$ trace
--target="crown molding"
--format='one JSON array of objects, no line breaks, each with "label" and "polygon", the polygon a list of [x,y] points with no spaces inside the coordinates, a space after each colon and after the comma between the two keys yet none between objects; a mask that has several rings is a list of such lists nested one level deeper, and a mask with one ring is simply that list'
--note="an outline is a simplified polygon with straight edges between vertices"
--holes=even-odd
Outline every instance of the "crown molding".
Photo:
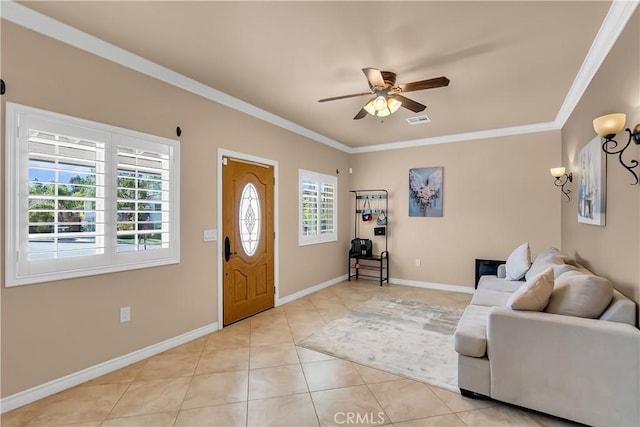
[{"label": "crown molding", "polygon": [[639,0],[614,0],[592,44],[556,117],[555,122],[559,128],[563,127],[586,90],[591,81],[605,60],[609,52],[614,45],[638,6],[640,2]]},{"label": "crown molding", "polygon": [[527,125],[505,128],[494,129],[456,134],[426,138],[375,145],[356,147],[352,149],[352,154],[411,148],[430,145],[450,143],[499,137],[551,131],[560,129],[555,122],[546,122],[537,124]]},{"label": "crown molding", "polygon": [[333,148],[350,154],[372,152],[507,136],[548,131],[561,129],[569,117],[624,28],[638,6],[640,0],[614,0],[570,89],[554,121],[550,122],[450,135],[359,147],[351,147],[206,85],[88,34],[10,0],[1,0],[0,5],[0,17],[19,25],[159,80],[300,135]]}]

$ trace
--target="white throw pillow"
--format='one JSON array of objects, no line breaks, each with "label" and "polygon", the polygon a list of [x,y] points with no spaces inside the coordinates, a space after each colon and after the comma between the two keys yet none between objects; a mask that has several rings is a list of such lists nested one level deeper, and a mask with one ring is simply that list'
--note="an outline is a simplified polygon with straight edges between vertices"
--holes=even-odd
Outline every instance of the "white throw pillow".
[{"label": "white throw pillow", "polygon": [[511,296],[507,302],[507,307],[516,310],[541,311],[547,306],[554,288],[554,270],[550,267],[543,272],[529,280],[515,292]]},{"label": "white throw pillow", "polygon": [[529,245],[528,242],[516,248],[509,256],[506,262],[506,280],[519,280],[523,278],[531,265],[531,258]]},{"label": "white throw pillow", "polygon": [[548,305],[546,311],[550,313],[589,318],[598,318],[609,305],[613,297],[613,288],[611,282],[605,278],[575,271],[576,272],[566,272],[557,280]]}]

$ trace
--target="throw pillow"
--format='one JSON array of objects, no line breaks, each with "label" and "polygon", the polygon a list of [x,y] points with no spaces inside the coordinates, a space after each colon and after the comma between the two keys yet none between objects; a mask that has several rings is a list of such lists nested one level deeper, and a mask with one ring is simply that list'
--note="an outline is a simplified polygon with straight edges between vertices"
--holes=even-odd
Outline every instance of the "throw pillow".
[{"label": "throw pillow", "polygon": [[506,263],[506,280],[519,280],[523,278],[525,274],[529,269],[531,264],[531,258],[529,245],[528,242],[516,248],[508,257]]},{"label": "throw pillow", "polygon": [[512,294],[507,303],[508,308],[516,310],[542,311],[547,305],[554,288],[554,270],[550,267],[543,272],[537,275],[527,282]]},{"label": "throw pillow", "polygon": [[546,311],[550,313],[589,318],[597,318],[601,315],[611,302],[613,295],[613,288],[611,282],[604,278],[593,275],[583,274],[577,272],[567,272],[557,279],[548,305]]}]

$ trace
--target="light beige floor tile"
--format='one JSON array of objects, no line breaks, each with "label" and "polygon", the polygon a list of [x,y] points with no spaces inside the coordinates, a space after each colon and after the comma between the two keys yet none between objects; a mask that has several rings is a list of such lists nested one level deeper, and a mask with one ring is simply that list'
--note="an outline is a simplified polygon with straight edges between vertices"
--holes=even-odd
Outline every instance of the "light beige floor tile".
[{"label": "light beige floor tile", "polygon": [[276,329],[264,329],[252,330],[250,340],[251,346],[261,346],[281,344],[293,344],[293,339],[289,329],[288,325],[285,325]]},{"label": "light beige floor tile", "polygon": [[467,427],[466,424],[461,421],[456,414],[446,414],[448,415],[443,415],[409,421],[397,423],[393,423],[394,427]]},{"label": "light beige floor tile", "polygon": [[247,399],[248,375],[248,371],[233,372],[217,373],[208,375],[194,376],[182,405],[182,409],[190,409],[194,408],[246,401]]},{"label": "light beige floor tile", "polygon": [[137,381],[132,384],[109,415],[110,418],[116,418],[165,412],[178,411],[189,386],[191,378],[187,377],[176,378],[146,381]]},{"label": "light beige floor tile", "polygon": [[307,382],[311,391],[315,391],[324,390],[342,387],[354,386],[363,384],[363,381],[351,362],[338,359],[324,361],[305,363],[302,365]]},{"label": "light beige floor tile", "polygon": [[196,375],[211,374],[211,373],[224,372],[245,371],[249,369],[249,347],[237,348],[215,350],[204,352],[201,356],[196,369]]},{"label": "light beige floor tile", "polygon": [[161,379],[181,377],[189,377],[193,375],[197,364],[200,357],[200,353],[185,353],[165,354],[163,353],[150,358],[142,370],[137,376],[136,380],[146,380]]},{"label": "light beige floor tile", "polygon": [[491,427],[495,426],[516,427],[539,426],[539,424],[521,410],[503,405],[487,408],[457,413],[458,417],[469,426],[480,427]]},{"label": "light beige floor tile", "polygon": [[208,335],[203,337],[199,338],[178,346],[164,352],[164,354],[187,353],[201,353],[208,339]]},{"label": "light beige floor tile", "polygon": [[230,348],[234,348],[249,347],[250,343],[250,323],[248,322],[237,326],[235,324],[209,335],[204,347],[203,351],[206,352],[214,350]]},{"label": "light beige floor tile", "polygon": [[290,324],[296,322],[308,322],[316,320],[320,317],[314,305],[313,308],[309,308],[305,307],[304,308],[288,309],[285,310],[287,320]]},{"label": "light beige floor tile", "polygon": [[[67,390],[37,402],[35,416],[27,423],[31,425],[61,425],[73,423],[100,421],[104,420],[117,402],[129,387],[128,383],[111,384],[77,387]],[[3,417],[2,425],[10,425]]]},{"label": "light beige floor tile", "polygon": [[103,427],[172,427],[177,416],[177,412],[165,412],[162,413],[143,415],[131,417],[119,418],[114,418],[106,420],[101,426]]},{"label": "light beige floor tile", "polygon": [[451,413],[450,409],[431,391],[427,385],[413,380],[405,379],[401,380],[372,384],[368,385],[371,391],[380,403],[392,422],[398,422]]},{"label": "light beige floor tile", "polygon": [[474,399],[464,397],[457,393],[430,385],[430,389],[454,412],[469,411],[469,410],[480,409],[495,406],[496,402],[492,400],[480,398]]},{"label": "light beige floor tile", "polygon": [[248,426],[263,427],[284,427],[288,426],[295,427],[319,426],[313,404],[309,393],[304,393],[267,399],[253,400],[248,402]]},{"label": "light beige floor tile", "polygon": [[284,311],[280,311],[281,314],[276,314],[262,315],[255,317],[251,318],[251,332],[262,330],[275,330],[287,327],[287,318]]},{"label": "light beige floor tile", "polygon": [[523,413],[524,412],[532,419],[538,423],[542,426],[547,427],[583,427],[584,425],[579,423],[538,412],[530,410],[523,409]]},{"label": "light beige floor tile", "polygon": [[0,426],[7,427],[23,426],[31,424],[34,419],[40,414],[40,410],[44,405],[44,399],[4,413],[0,415]]},{"label": "light beige floor tile", "polygon": [[238,402],[229,404],[192,409],[182,410],[179,414],[175,424],[176,427],[227,427],[246,426],[247,406],[246,402]]},{"label": "light beige floor tile", "polygon": [[305,363],[314,362],[325,360],[331,360],[336,359],[335,357],[319,352],[312,350],[307,349],[302,347],[296,346],[296,349],[301,363]]},{"label": "light beige floor tile", "polygon": [[89,386],[106,384],[110,384],[131,382],[135,380],[137,376],[142,370],[147,363],[147,359],[144,360],[96,378],[81,385],[82,386]]},{"label": "light beige floor tile", "polygon": [[283,396],[300,393],[308,392],[307,385],[300,365],[289,365],[285,366],[257,369],[249,371],[249,399],[251,400]]},{"label": "light beige floor tile", "polygon": [[304,310],[307,309],[311,309],[315,310],[315,306],[310,296],[307,296],[293,301],[284,305],[283,308],[286,314],[290,310],[300,309]]},{"label": "light beige floor tile", "polygon": [[398,380],[403,379],[402,377],[380,370],[355,363],[352,364],[358,372],[365,383],[370,384],[382,382]]},{"label": "light beige floor tile", "polygon": [[295,364],[299,364],[299,361],[295,346],[291,344],[278,344],[267,346],[251,347],[249,369],[254,369]]},{"label": "light beige floor tile", "polygon": [[103,425],[104,424],[100,421],[95,421],[91,422],[85,422],[66,424],[58,425],[49,427],[99,427]]},{"label": "light beige floor tile", "polygon": [[370,425],[376,426],[388,424],[390,421],[377,401],[366,385],[314,392],[311,393],[316,412],[319,418],[321,426]]}]

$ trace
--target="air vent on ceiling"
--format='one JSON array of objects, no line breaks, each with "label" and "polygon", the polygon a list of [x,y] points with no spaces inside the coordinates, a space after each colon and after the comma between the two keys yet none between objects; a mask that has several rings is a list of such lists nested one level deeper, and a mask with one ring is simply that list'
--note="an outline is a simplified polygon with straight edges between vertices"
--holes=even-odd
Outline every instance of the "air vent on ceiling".
[{"label": "air vent on ceiling", "polygon": [[426,115],[420,115],[422,116],[418,116],[410,117],[406,119],[408,123],[414,125],[418,124],[422,124],[431,122],[431,119]]}]

